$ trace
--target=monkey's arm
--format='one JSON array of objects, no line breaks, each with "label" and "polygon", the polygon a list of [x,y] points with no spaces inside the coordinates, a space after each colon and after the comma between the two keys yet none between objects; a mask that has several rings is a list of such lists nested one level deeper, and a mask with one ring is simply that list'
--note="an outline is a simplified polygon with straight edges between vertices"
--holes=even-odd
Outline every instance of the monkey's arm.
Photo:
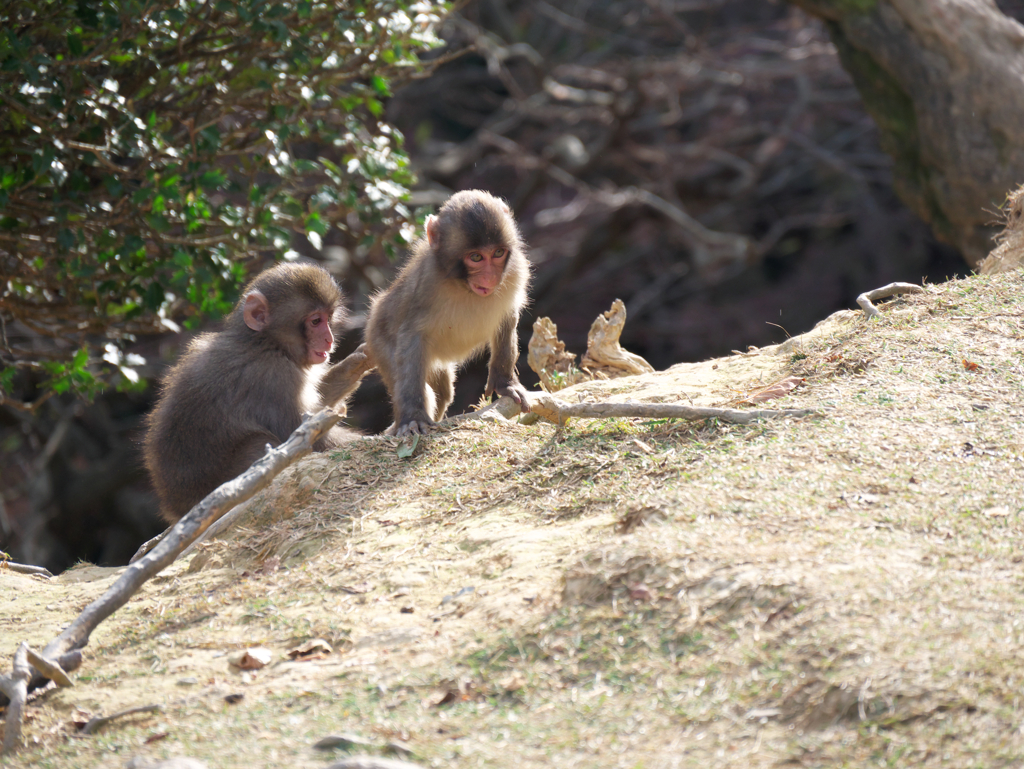
[{"label": "monkey's arm", "polygon": [[364,343],[348,356],[330,368],[319,383],[319,390],[321,397],[321,407],[334,406],[339,402],[347,398],[359,385],[363,377],[375,368],[375,363],[369,354]]},{"label": "monkey's arm", "polygon": [[515,364],[518,357],[518,338],[517,334],[518,312],[506,317],[499,326],[491,342],[491,350],[488,380],[484,395],[489,397],[493,391],[500,396],[508,396],[518,404],[523,412],[530,412],[529,399],[526,389],[519,382],[516,371]]},{"label": "monkey's arm", "polygon": [[398,343],[391,351],[390,370],[394,377],[394,386],[392,396],[395,419],[392,429],[395,435],[400,437],[409,434],[427,434],[435,423],[426,410],[426,378],[427,356],[425,348],[426,343],[422,336],[409,329],[403,329],[398,336]]}]

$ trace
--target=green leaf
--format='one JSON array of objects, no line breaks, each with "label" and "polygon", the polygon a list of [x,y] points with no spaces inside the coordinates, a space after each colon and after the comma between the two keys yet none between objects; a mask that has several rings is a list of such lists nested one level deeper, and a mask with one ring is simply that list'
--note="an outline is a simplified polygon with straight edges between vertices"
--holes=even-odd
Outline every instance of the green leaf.
[{"label": "green leaf", "polygon": [[330,226],[322,220],[319,214],[315,213],[311,213],[305,220],[305,232],[314,232],[322,236],[326,234]]},{"label": "green leaf", "polygon": [[12,392],[14,378],[17,371],[14,367],[6,367],[0,370],[0,391]]},{"label": "green leaf", "polygon": [[213,153],[220,147],[221,141],[221,134],[216,126],[210,126],[199,132],[200,141],[199,146],[200,151],[206,153]]},{"label": "green leaf", "polygon": [[413,436],[411,441],[407,440],[402,442],[398,447],[396,453],[398,458],[405,459],[412,457],[421,436],[417,434]]},{"label": "green leaf", "polygon": [[80,57],[84,54],[84,49],[80,36],[68,32],[67,39],[68,47],[72,55],[76,57]]},{"label": "green leaf", "polygon": [[161,307],[165,299],[165,294],[164,289],[159,283],[153,282],[147,288],[144,300],[145,306],[149,309],[155,311]]},{"label": "green leaf", "polygon": [[103,177],[103,182],[108,192],[114,197],[119,197],[123,195],[124,189],[123,185],[116,177],[107,175]]},{"label": "green leaf", "polygon": [[76,239],[74,233],[70,230],[66,228],[62,228],[58,231],[57,240],[58,244],[62,250],[66,251],[72,248],[76,245]]},{"label": "green leaf", "polygon": [[205,189],[212,190],[219,189],[226,182],[227,178],[226,174],[220,170],[210,170],[205,172],[200,176],[198,181],[199,185]]}]

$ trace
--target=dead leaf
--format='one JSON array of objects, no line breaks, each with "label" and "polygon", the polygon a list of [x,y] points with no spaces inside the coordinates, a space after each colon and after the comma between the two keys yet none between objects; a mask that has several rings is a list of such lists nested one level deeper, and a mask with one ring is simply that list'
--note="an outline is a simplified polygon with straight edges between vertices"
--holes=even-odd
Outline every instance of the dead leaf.
[{"label": "dead leaf", "polygon": [[804,383],[805,379],[793,376],[779,381],[768,387],[749,395],[740,402],[742,403],[757,404],[772,399],[782,397],[788,394],[797,387]]},{"label": "dead leaf", "polygon": [[432,696],[426,699],[425,704],[431,707],[439,707],[453,703],[470,699],[470,695],[474,688],[473,682],[465,680],[458,681],[450,681],[441,689],[436,690]]},{"label": "dead leaf", "polygon": [[320,750],[329,750],[339,748],[346,750],[351,750],[355,748],[364,748],[362,749],[377,747],[376,743],[354,734],[343,733],[326,737],[315,743],[313,747]]},{"label": "dead leaf", "polygon": [[514,692],[523,688],[526,682],[525,678],[520,672],[515,672],[498,683],[499,685],[505,692]]},{"label": "dead leaf", "polygon": [[278,556],[271,556],[262,563],[256,571],[257,574],[266,575],[272,575],[280,568],[281,562],[281,558]]},{"label": "dead leaf", "polygon": [[273,654],[269,649],[258,647],[234,653],[228,657],[228,661],[231,666],[244,670],[258,670],[266,666],[273,659]]},{"label": "dead leaf", "polygon": [[629,510],[617,524],[617,530],[623,534],[629,533],[641,526],[650,523],[663,522],[666,518],[665,512],[660,506],[646,505],[642,507],[635,507]]},{"label": "dead leaf", "polygon": [[333,653],[333,648],[325,639],[317,638],[306,642],[288,651],[287,656],[292,659],[301,661],[319,659],[323,659]]},{"label": "dead leaf", "polygon": [[971,371],[975,371],[980,368],[979,364],[970,361],[966,359],[962,359],[962,364],[965,370]]},{"label": "dead leaf", "polygon": [[430,707],[440,707],[460,700],[461,696],[458,691],[450,689],[437,691],[432,697],[427,700]]},{"label": "dead leaf", "polygon": [[654,595],[646,585],[640,583],[630,588],[629,592],[629,596],[631,600],[650,601],[654,599]]}]

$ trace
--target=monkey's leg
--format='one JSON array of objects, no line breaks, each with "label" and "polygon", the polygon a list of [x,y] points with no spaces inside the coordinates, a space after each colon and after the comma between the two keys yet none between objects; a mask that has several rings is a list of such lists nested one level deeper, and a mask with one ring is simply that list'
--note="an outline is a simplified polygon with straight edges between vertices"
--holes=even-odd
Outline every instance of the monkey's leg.
[{"label": "monkey's leg", "polygon": [[530,411],[527,392],[518,379],[515,366],[518,356],[517,315],[509,315],[502,321],[490,343],[491,352],[490,356],[488,380],[484,395],[488,396],[494,391],[500,396],[508,396],[518,404],[524,413]]},{"label": "monkey's leg", "polygon": [[[392,395],[395,420],[393,427],[395,436],[401,437],[407,434],[426,434],[435,425],[427,410],[427,391],[426,375],[427,363],[423,339],[417,334],[406,331],[400,336],[397,344],[392,352],[390,369],[395,375],[395,385]],[[379,359],[380,351],[375,349],[374,354]]]},{"label": "monkey's leg", "polygon": [[450,365],[446,367],[435,368],[428,374],[427,381],[428,386],[432,389],[435,397],[433,413],[435,422],[443,419],[447,410],[454,398],[454,366]]}]

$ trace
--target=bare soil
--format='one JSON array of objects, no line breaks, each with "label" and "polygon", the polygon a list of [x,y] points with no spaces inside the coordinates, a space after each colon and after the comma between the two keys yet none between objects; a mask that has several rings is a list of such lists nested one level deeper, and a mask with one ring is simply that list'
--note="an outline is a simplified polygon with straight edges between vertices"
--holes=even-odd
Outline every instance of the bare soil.
[{"label": "bare soil", "polygon": [[[1021,702],[1024,689],[1024,272],[947,282],[885,304],[880,320],[843,312],[785,344],[647,375],[574,386],[559,397],[731,405],[789,376],[803,377],[803,385],[764,406],[819,409],[819,416],[738,425],[650,420],[571,421],[565,428],[478,420],[420,441],[411,458],[401,458],[397,442],[376,437],[299,463],[252,503],[249,517],[228,536],[167,570],[94,634],[72,689],[45,689],[29,702],[25,751],[3,760],[8,767],[122,767],[128,762],[189,755],[223,769],[329,765],[346,751],[314,749],[321,738],[347,732],[370,742],[357,752],[392,753],[435,767],[1019,766],[1024,754]],[[8,660],[21,639],[41,648],[119,573],[84,565],[50,581],[0,572],[0,659]],[[77,730],[91,716],[152,703],[163,712],[120,718],[89,737]],[[256,672],[231,667],[229,657],[250,646],[271,649],[273,662]],[[315,637],[329,641],[335,652],[310,661],[289,661],[287,651]]]}]

